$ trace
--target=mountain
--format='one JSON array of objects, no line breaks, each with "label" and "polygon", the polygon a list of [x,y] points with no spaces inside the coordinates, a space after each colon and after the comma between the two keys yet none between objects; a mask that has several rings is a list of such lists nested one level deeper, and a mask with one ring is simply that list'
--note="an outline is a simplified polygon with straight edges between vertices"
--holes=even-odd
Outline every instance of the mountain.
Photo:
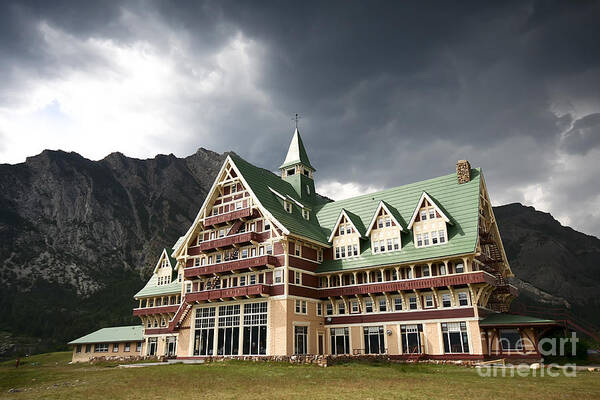
[{"label": "mountain", "polygon": [[[227,154],[219,154],[202,148],[186,159],[164,154],[143,161],[114,153],[99,161],[91,161],[75,153],[47,150],[16,165],[0,164],[0,310],[0,354],[16,347],[29,352],[50,350],[63,347],[67,341],[103,326],[137,323],[130,313],[134,305],[132,295],[146,282],[163,247],[171,246],[192,222]],[[510,263],[517,278],[513,280],[523,294],[514,304],[539,304],[568,308],[598,325],[599,300],[593,294],[600,292],[600,240],[560,225],[552,216],[518,204],[511,204],[494,209]]]}]

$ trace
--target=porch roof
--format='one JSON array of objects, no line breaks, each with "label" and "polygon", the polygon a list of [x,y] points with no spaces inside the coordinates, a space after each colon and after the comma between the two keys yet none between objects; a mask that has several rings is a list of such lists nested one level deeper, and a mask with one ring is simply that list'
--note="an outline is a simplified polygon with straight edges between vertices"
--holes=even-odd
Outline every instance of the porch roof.
[{"label": "porch roof", "polygon": [[543,319],[535,317],[523,315],[503,313],[497,313],[489,315],[478,322],[481,327],[496,327],[509,326],[513,327],[520,326],[526,326],[559,325],[557,321],[548,319]]}]

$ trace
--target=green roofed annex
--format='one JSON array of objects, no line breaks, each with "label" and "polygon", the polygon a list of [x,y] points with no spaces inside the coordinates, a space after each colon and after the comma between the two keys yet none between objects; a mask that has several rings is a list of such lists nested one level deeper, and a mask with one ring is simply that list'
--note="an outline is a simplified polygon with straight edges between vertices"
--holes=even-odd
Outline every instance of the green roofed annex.
[{"label": "green roofed annex", "polygon": [[136,307],[132,312],[142,320],[142,356],[188,359],[211,357],[258,357],[304,355],[362,355],[383,354],[396,359],[487,359],[500,355],[534,360],[540,357],[536,344],[543,326],[554,325],[554,321],[539,322],[506,314],[518,291],[505,280],[512,276],[486,187],[483,171],[462,160],[441,176],[343,200],[334,201],[315,192],[316,168],[312,165],[297,127],[278,174],[254,165],[233,154],[226,158],[191,226],[181,228],[184,233],[171,248],[163,250],[147,284],[135,294]]}]

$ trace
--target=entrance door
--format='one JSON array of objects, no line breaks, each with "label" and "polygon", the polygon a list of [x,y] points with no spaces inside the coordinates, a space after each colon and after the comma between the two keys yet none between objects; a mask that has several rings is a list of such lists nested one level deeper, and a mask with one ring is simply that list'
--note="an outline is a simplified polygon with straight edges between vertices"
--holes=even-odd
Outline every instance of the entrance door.
[{"label": "entrance door", "polygon": [[150,338],[148,342],[148,355],[152,356],[156,355],[157,349],[157,338]]},{"label": "entrance door", "polygon": [[168,340],[167,347],[167,356],[170,357],[174,357],[176,354],[176,339],[175,337],[171,337],[166,340]]},{"label": "entrance door", "polygon": [[319,355],[323,355],[324,353],[324,335],[321,333],[319,333],[318,336],[318,353]]}]

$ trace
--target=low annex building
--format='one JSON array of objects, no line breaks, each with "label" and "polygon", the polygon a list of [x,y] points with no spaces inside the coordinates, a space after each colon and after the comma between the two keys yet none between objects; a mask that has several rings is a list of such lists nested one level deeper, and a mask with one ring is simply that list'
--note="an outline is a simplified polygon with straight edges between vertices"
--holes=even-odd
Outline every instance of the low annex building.
[{"label": "low annex building", "polygon": [[[471,167],[465,159],[457,162],[456,173],[335,202],[316,193],[314,181],[316,169],[312,166],[297,128],[278,174],[253,165],[233,154],[227,157],[192,225],[171,249],[164,249],[147,284],[135,296],[137,307],[132,312],[140,318],[141,355],[187,358],[207,357],[387,354],[390,358],[476,360],[498,356],[538,359],[537,344],[540,335],[556,322],[531,318],[512,318],[506,313],[518,290],[505,281],[513,275],[506,257],[481,169]],[[85,337],[74,341],[74,361],[99,355],[79,349]]]}]

